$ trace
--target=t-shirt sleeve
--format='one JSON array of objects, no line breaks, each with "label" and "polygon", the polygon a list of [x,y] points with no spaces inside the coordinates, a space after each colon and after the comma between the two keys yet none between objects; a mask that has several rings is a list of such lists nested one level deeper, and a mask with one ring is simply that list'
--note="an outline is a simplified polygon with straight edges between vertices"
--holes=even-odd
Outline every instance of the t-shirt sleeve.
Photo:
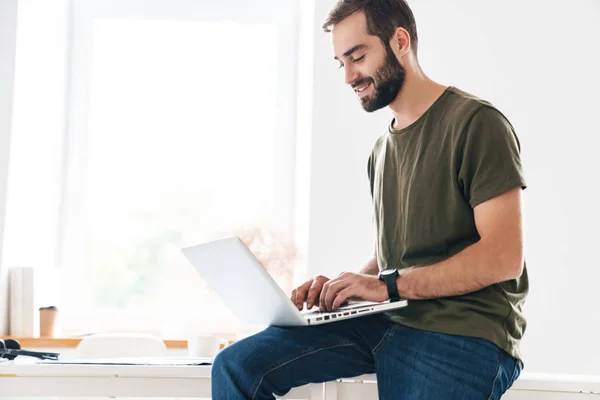
[{"label": "t-shirt sleeve", "polygon": [[465,129],[459,149],[460,154],[458,180],[460,187],[465,198],[473,208],[482,203],[507,191],[519,187],[525,190],[526,186],[520,155],[520,144],[512,126],[506,118],[497,110],[491,107],[484,106],[475,112]]}]

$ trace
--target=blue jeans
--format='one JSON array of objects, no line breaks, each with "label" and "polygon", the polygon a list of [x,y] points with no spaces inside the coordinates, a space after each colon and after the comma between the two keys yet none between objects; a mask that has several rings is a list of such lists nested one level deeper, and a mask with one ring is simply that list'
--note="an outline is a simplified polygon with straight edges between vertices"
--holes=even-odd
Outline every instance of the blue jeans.
[{"label": "blue jeans", "polygon": [[478,338],[450,335],[418,330],[394,324],[383,313],[316,326],[298,327],[272,327],[233,344],[221,351],[216,358],[212,370],[212,396],[213,400],[274,399],[273,393],[282,397],[292,388],[311,383],[318,383],[376,372],[379,398],[384,400],[409,399],[463,400],[499,399],[518,377],[522,369],[518,361],[489,341]]}]

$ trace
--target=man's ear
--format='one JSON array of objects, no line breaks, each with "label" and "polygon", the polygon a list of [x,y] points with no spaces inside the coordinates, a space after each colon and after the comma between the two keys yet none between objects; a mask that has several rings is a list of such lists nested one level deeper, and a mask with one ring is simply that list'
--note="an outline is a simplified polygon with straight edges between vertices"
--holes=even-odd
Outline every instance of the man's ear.
[{"label": "man's ear", "polygon": [[394,50],[399,58],[403,57],[411,51],[411,39],[408,31],[401,27],[398,27],[394,33],[390,41],[391,46]]}]

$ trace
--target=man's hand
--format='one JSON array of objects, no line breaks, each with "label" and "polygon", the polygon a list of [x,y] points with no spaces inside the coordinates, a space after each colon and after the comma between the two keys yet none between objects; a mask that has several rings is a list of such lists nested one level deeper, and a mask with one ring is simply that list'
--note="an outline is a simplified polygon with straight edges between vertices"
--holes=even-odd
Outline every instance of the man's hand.
[{"label": "man's hand", "polygon": [[349,299],[356,298],[367,301],[380,302],[388,300],[388,294],[386,284],[379,280],[377,276],[344,272],[334,279],[327,281],[322,288],[320,298],[320,309],[323,311],[332,311],[337,309]]},{"label": "man's hand", "polygon": [[323,287],[325,283],[329,281],[329,278],[320,275],[309,280],[296,289],[294,289],[291,296],[291,300],[297,307],[302,312],[305,300],[307,304],[307,309],[311,309],[314,304],[319,302],[319,298]]}]

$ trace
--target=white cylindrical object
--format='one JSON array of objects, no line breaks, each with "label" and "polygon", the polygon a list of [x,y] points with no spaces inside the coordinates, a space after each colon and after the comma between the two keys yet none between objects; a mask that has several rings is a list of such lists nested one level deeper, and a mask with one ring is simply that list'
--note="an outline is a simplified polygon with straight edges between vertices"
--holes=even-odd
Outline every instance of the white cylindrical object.
[{"label": "white cylindrical object", "polygon": [[34,267],[12,267],[10,270],[9,292],[10,322],[10,327],[9,331],[11,336],[24,337],[39,337],[39,325],[38,308],[36,302],[36,276]]},{"label": "white cylindrical object", "polygon": [[227,346],[227,341],[223,340],[216,336],[208,335],[199,335],[191,337],[187,340],[188,346],[188,353],[190,357],[209,358],[213,358],[217,355],[221,348]]}]

